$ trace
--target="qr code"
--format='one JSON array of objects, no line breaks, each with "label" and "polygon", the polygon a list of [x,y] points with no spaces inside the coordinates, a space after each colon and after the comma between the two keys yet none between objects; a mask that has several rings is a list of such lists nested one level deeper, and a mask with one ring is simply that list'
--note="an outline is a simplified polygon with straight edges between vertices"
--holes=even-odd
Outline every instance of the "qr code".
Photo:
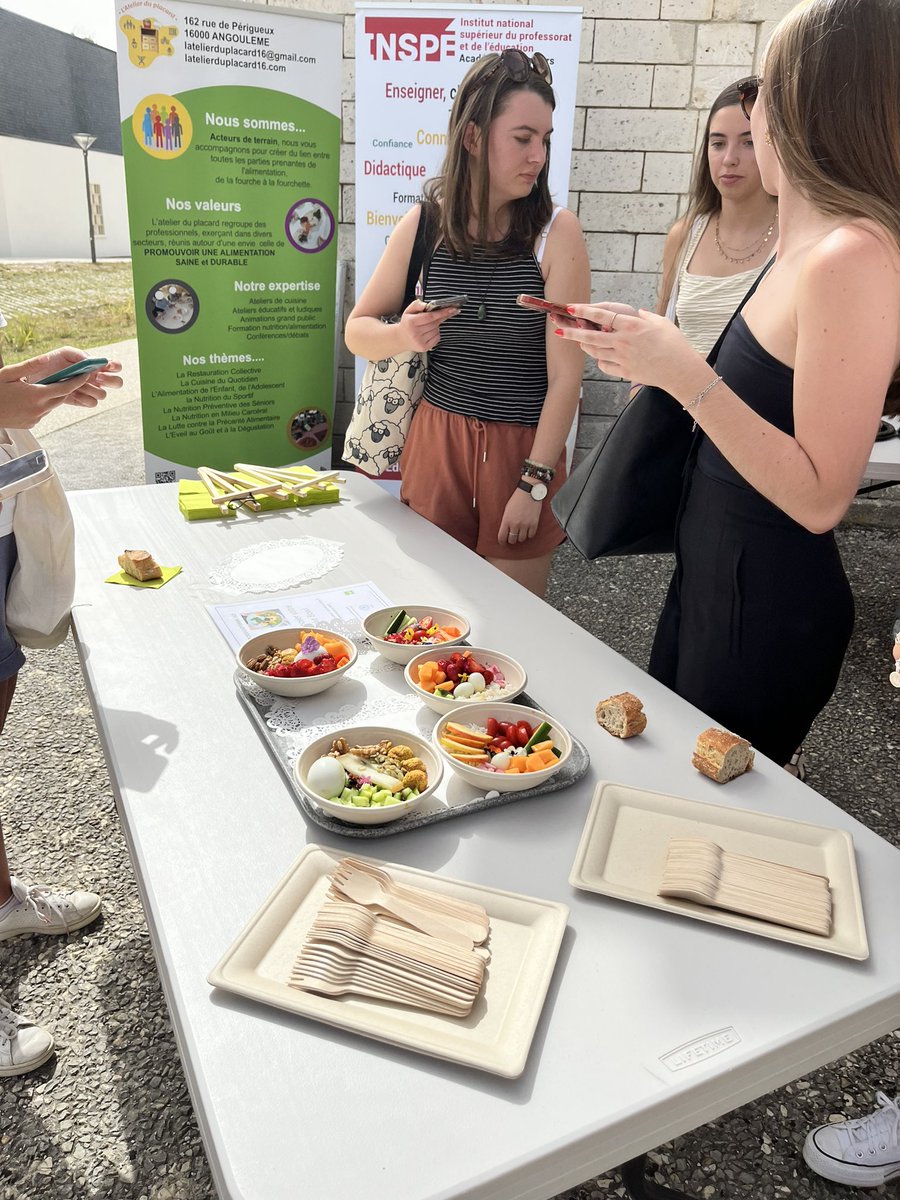
[{"label": "qr code", "polygon": [[155,472],[154,480],[156,484],[161,484],[175,482],[176,474],[174,470],[169,470],[167,471],[159,471]]}]

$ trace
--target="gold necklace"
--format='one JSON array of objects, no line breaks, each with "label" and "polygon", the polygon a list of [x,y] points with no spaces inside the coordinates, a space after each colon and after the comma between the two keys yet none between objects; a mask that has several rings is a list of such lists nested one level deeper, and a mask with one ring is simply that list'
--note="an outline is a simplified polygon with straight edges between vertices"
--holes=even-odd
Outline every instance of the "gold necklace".
[{"label": "gold necklace", "polygon": [[755,241],[744,247],[734,249],[742,250],[754,247],[749,254],[742,257],[735,257],[727,253],[720,242],[720,212],[716,216],[714,238],[716,248],[722,257],[731,263],[740,264],[748,261],[757,255],[767,244],[778,221],[778,210],[777,205],[772,222],[766,231]]}]

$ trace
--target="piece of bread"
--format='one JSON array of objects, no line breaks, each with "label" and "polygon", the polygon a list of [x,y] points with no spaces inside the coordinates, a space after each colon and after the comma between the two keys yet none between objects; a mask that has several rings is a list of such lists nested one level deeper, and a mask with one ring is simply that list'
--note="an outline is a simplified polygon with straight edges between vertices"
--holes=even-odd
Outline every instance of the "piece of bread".
[{"label": "piece of bread", "polygon": [[640,734],[646,728],[647,719],[640,699],[630,692],[622,692],[599,702],[596,708],[596,721],[611,734],[624,739]]},{"label": "piece of bread", "polygon": [[118,563],[126,573],[141,581],[162,578],[162,570],[147,550],[125,550],[118,558]]},{"label": "piece of bread", "polygon": [[704,731],[699,735],[692,758],[692,763],[696,769],[718,783],[724,783],[750,770],[753,764],[754,755],[749,742],[723,730],[712,727]]}]

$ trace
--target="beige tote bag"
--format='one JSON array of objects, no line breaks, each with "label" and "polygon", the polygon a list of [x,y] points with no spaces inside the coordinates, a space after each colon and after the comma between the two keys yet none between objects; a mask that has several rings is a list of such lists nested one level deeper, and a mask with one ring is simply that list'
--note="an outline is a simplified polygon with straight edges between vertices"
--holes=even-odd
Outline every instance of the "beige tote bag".
[{"label": "beige tote bag", "polygon": [[[25,648],[50,648],[64,641],[68,632],[75,584],[74,525],[65,493],[54,472],[46,481],[17,494],[13,522],[18,559],[6,596],[6,623],[15,639]],[[4,430],[11,445],[14,457],[39,449],[39,444],[28,430]]]}]

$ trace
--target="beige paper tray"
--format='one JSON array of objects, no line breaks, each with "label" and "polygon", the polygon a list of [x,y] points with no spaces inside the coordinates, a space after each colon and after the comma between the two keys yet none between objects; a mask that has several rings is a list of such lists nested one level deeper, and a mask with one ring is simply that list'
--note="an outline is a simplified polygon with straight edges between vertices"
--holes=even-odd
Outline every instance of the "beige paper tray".
[{"label": "beige paper tray", "polygon": [[346,853],[310,843],[207,978],[213,986],[365,1036],[511,1078],[522,1074],[544,1002],[568,918],[567,905],[449,879],[410,867],[371,860],[388,869],[396,880],[483,905],[491,920],[490,952],[485,986],[469,1017],[460,1020],[358,996],[326,997],[288,987],[286,979],[328,887],[327,876]]},{"label": "beige paper tray", "polygon": [[[847,832],[752,811],[695,801],[603,781],[597,786],[568,881],[575,887],[711,923],[859,960],[869,957],[852,837]],[[788,864],[829,878],[833,901],[833,931],[828,938],[683,900],[657,896],[670,837],[709,837],[726,850]]]}]

